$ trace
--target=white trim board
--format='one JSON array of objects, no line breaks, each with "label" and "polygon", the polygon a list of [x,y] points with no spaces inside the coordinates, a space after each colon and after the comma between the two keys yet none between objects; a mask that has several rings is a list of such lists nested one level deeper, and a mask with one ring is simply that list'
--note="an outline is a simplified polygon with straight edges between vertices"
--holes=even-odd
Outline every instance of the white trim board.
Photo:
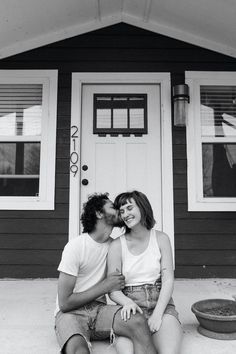
[{"label": "white trim board", "polygon": [[186,82],[189,86],[190,94],[190,101],[188,109],[188,117],[186,127],[187,151],[187,169],[188,191],[188,211],[202,211],[206,212],[215,211],[221,212],[236,211],[236,197],[203,197],[203,179],[202,156],[202,143],[228,143],[235,144],[236,141],[235,136],[213,137],[215,136],[205,137],[201,137],[201,126],[200,103],[200,86],[205,85],[222,86],[220,85],[231,86],[235,86],[236,78],[236,72],[207,72],[187,71],[185,74]]},{"label": "white trim board", "polygon": [[29,137],[25,136],[18,137],[0,136],[0,141],[41,141],[40,158],[40,171],[39,192],[39,196],[31,196],[27,197],[23,196],[0,196],[0,210],[55,210],[55,176],[56,154],[56,136],[57,114],[57,88],[58,70],[0,70],[0,83],[3,84],[23,84],[25,83],[42,84],[43,88],[42,105],[42,130],[40,139],[36,136]]}]

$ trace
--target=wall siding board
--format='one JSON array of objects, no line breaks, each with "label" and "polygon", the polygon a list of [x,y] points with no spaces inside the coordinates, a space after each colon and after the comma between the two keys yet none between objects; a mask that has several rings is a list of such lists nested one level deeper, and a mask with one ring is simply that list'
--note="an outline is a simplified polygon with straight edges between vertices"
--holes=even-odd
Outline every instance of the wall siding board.
[{"label": "wall siding board", "polygon": [[0,250],[0,264],[9,265],[13,264],[18,265],[27,265],[32,264],[32,266],[35,265],[40,265],[42,264],[48,266],[46,265],[56,266],[58,265],[60,260],[60,256],[57,250],[47,249],[46,251],[45,249],[41,250],[42,249],[35,250],[29,249],[31,250],[23,250],[15,249],[13,253],[12,250],[5,249],[4,251]]},{"label": "wall siding board", "polygon": [[176,267],[175,273],[175,277],[180,278],[236,278],[236,266],[230,266],[230,272],[229,270],[229,266],[225,266],[223,265],[219,266],[213,265],[215,266],[202,265],[204,266],[196,266],[189,265],[185,266],[180,266]]},{"label": "wall siding board", "polygon": [[205,250],[203,251],[210,250],[235,250],[236,235],[232,236],[228,234],[222,234],[217,233],[211,234],[203,233],[205,234],[195,233],[193,234],[188,234],[187,238],[185,234],[175,234],[175,245],[176,251],[181,251],[185,250],[191,254],[191,250],[199,250],[197,251]]},{"label": "wall siding board", "polygon": [[10,250],[14,249],[21,250],[38,250],[36,249],[45,250],[61,250],[67,240],[67,233],[63,233],[51,234],[42,233],[36,234],[37,233],[23,234],[16,234],[13,233],[9,234],[2,234],[0,238],[0,247],[1,251],[4,250]]},{"label": "wall siding board", "polygon": [[[23,264],[19,265],[14,264],[8,265],[1,265],[0,263],[0,270],[1,278],[20,278],[18,279],[27,278],[34,278],[32,279],[39,278],[57,278],[58,276],[57,266],[53,265],[49,265],[41,264],[42,265],[30,264],[25,265]],[[56,298],[56,294],[55,292],[55,296]]]},{"label": "wall siding board", "polygon": [[[123,24],[119,24],[110,27],[71,38],[0,60],[0,69],[59,69],[58,84],[56,184],[55,211],[0,211],[1,226],[0,231],[0,277],[30,278],[35,277],[58,277],[57,266],[64,245],[67,241],[69,206],[69,175],[71,92],[71,72],[170,72],[172,85],[184,82],[184,72],[197,70],[202,71],[236,71],[236,59],[174,39],[131,26]],[[236,277],[236,264],[234,255],[236,250],[235,236],[236,232],[236,213],[187,212],[187,188],[186,133],[185,128],[173,128],[174,188],[176,263],[175,276],[180,277],[194,278],[199,277]]]}]

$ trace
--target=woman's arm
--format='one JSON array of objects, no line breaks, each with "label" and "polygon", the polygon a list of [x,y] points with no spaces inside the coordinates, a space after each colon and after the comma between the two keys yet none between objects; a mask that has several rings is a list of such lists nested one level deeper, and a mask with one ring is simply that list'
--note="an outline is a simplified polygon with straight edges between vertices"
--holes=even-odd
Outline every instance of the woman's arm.
[{"label": "woman's arm", "polygon": [[124,284],[124,277],[117,273],[112,273],[106,278],[98,283],[87,290],[79,293],[75,293],[73,292],[75,285],[76,281],[76,277],[62,272],[60,272],[58,283],[58,297],[59,307],[62,312],[66,312],[71,311],[80,307],[111,291],[118,289],[123,288]]},{"label": "woman's arm", "polygon": [[157,232],[157,239],[159,247],[161,254],[161,279],[162,283],[159,297],[155,308],[152,315],[149,320],[149,324],[150,330],[159,330],[156,327],[160,326],[163,315],[166,308],[171,298],[173,292],[174,282],[174,275],[173,266],[172,251],[170,242],[169,238],[165,233]]},{"label": "woman's arm", "polygon": [[[111,300],[118,304],[123,306],[123,308],[121,312],[121,315],[122,319],[126,321],[126,320],[130,318],[131,311],[134,315],[135,314],[137,310],[138,312],[142,313],[142,311],[138,305],[132,300],[128,297],[124,295],[122,291],[118,291],[117,290],[109,292],[109,296]],[[109,248],[108,254],[107,265],[107,275],[112,274],[110,273],[118,272],[122,273],[122,266],[121,247],[121,243],[119,239],[119,238],[112,242]]]}]

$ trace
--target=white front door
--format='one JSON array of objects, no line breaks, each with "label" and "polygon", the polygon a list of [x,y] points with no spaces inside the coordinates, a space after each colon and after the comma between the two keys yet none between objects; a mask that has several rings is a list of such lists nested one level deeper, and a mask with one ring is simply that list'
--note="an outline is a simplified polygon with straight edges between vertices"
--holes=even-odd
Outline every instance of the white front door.
[{"label": "white front door", "polygon": [[70,182],[70,206],[69,237],[72,238],[76,236],[82,231],[79,222],[83,204],[87,199],[89,195],[95,192],[100,193],[108,192],[111,199],[121,192],[136,189],[145,193],[149,199],[153,208],[156,221],[156,227],[169,235],[174,250],[173,190],[172,171],[171,120],[170,74],[166,73],[72,73],[72,112]]},{"label": "white front door", "polygon": [[[90,194],[97,192],[108,192],[112,201],[119,193],[135,189],[144,192],[148,197],[153,207],[158,229],[162,229],[161,179],[161,149],[160,126],[160,85],[116,85],[110,84],[92,85],[88,84],[83,86],[82,93],[81,166],[81,205],[85,202]],[[135,133],[135,128],[142,129],[146,125],[146,133]],[[98,132],[93,131],[98,127]]]}]

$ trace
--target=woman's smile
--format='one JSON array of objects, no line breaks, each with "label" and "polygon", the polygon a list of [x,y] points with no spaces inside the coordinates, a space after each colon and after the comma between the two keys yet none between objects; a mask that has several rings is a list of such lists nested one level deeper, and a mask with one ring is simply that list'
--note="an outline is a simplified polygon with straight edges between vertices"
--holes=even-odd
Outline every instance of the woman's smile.
[{"label": "woman's smile", "polygon": [[129,227],[134,226],[140,222],[141,218],[141,214],[139,209],[135,201],[131,198],[132,199],[125,204],[120,207],[120,215],[123,220],[127,225]]}]

